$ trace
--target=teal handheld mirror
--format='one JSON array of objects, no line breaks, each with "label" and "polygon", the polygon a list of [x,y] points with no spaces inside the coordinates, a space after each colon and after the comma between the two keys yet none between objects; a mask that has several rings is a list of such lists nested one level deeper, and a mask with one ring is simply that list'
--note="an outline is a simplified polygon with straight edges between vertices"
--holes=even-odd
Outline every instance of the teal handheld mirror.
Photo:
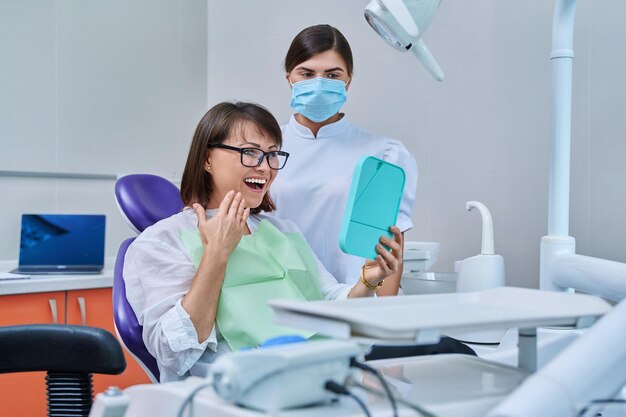
[{"label": "teal handheld mirror", "polygon": [[381,236],[393,237],[388,227],[395,225],[398,214],[405,182],[405,174],[403,168],[374,157],[370,156],[360,159],[355,168],[339,238],[339,246],[343,252],[365,258],[375,259],[377,255],[375,248]]}]

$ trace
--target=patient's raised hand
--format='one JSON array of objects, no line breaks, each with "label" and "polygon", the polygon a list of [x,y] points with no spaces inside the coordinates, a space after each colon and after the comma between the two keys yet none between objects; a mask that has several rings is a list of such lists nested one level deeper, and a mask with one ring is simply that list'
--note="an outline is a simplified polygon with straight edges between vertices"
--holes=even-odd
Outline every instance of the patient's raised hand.
[{"label": "patient's raised hand", "polygon": [[193,207],[198,218],[198,227],[205,252],[211,253],[216,256],[224,256],[228,257],[238,244],[246,230],[246,222],[249,215],[250,211],[240,193],[236,193],[231,190],[226,195],[220,204],[216,214],[208,220],[206,217],[206,210],[199,204],[194,204]]}]

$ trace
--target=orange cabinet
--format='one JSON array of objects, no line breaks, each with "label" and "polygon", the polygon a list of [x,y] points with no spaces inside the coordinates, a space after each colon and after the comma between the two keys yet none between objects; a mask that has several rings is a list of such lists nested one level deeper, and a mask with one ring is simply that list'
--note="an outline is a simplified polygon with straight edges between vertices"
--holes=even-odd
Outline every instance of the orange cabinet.
[{"label": "orange cabinet", "polygon": [[11,295],[0,296],[0,326],[4,326],[28,324],[38,324],[65,323],[66,319],[65,311],[66,303],[66,291],[53,292]]},{"label": "orange cabinet", "polygon": [[[0,326],[31,324],[65,323],[66,291],[0,296]],[[31,372],[26,373],[0,374],[0,409],[2,415],[11,416],[46,416],[45,372]],[[0,358],[0,360],[13,360],[10,358]]]},{"label": "orange cabinet", "polygon": [[[115,335],[113,320],[111,287],[97,289],[77,290],[0,296],[0,326],[51,323],[64,323],[76,325],[85,325],[103,328]],[[45,372],[34,372],[32,373],[17,373],[0,375],[0,414],[19,416],[46,416],[45,381]],[[137,384],[150,383],[149,378],[133,358],[124,351],[128,368],[120,375],[94,375],[94,393],[98,393],[113,385],[123,388]]]}]

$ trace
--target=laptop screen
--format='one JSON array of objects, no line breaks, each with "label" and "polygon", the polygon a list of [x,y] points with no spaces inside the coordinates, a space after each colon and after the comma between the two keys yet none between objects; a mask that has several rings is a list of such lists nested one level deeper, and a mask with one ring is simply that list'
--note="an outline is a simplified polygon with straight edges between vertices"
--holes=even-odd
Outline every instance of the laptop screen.
[{"label": "laptop screen", "polygon": [[19,262],[19,267],[49,267],[53,268],[64,267],[102,267],[104,263],[105,221],[105,215],[49,214],[22,214]]}]

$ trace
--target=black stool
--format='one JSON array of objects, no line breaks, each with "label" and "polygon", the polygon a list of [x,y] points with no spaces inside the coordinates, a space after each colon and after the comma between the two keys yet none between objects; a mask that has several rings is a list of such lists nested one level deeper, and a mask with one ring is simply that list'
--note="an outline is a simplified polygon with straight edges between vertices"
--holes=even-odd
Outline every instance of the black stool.
[{"label": "black stool", "polygon": [[120,374],[127,367],[120,344],[112,334],[103,329],[84,326],[62,325],[25,325],[17,326],[0,327],[0,373],[47,371],[46,382],[48,417],[72,417],[77,416],[88,417],[93,401],[93,392],[92,373],[111,374]]}]

